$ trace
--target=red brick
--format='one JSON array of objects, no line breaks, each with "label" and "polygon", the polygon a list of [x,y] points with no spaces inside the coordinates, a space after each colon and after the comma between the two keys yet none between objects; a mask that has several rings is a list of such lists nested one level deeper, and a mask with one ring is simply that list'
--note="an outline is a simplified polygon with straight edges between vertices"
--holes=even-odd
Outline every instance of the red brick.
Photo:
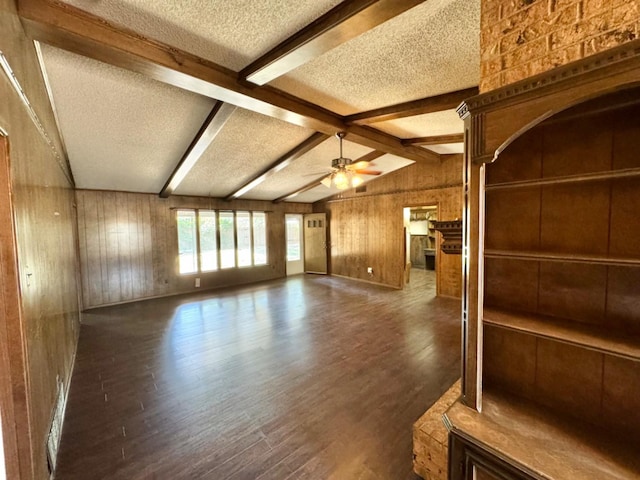
[{"label": "red brick", "polygon": [[546,11],[547,7],[547,0],[510,0],[502,2],[502,18],[507,18],[517,12],[521,13],[532,10],[539,11]]},{"label": "red brick", "polygon": [[530,66],[532,75],[544,72],[580,59],[583,55],[582,43],[579,43],[560,50],[553,51],[546,55],[532,61]]},{"label": "red brick", "polygon": [[600,15],[605,10],[609,10],[612,4],[611,0],[583,0],[583,11],[585,17],[589,17],[595,15]]},{"label": "red brick", "polygon": [[635,39],[638,37],[637,25],[634,23],[604,32],[585,41],[585,56],[591,55],[608,49]]},{"label": "red brick", "polygon": [[501,57],[497,57],[490,61],[483,61],[481,64],[481,77],[486,77],[491,76],[497,74],[502,71],[504,67],[503,65],[503,61]]},{"label": "red brick", "polygon": [[481,63],[488,61],[492,61],[496,58],[499,58],[500,47],[499,43],[494,43],[496,44],[491,45],[481,48]]},{"label": "red brick", "polygon": [[501,74],[498,74],[491,77],[481,78],[479,88],[480,94],[498,88],[503,85],[501,79]]},{"label": "red brick", "polygon": [[499,6],[497,2],[492,2],[484,1],[481,5],[481,27],[483,30],[493,25],[497,24],[500,20],[500,10]]},{"label": "red brick", "polygon": [[510,84],[523,79],[527,78],[531,76],[531,67],[528,63],[509,69],[502,71],[502,77],[503,85]]},{"label": "red brick", "polygon": [[535,41],[547,33],[542,27],[545,25],[530,25],[505,35],[500,43],[500,53],[506,53],[512,50],[524,48],[522,47]]},{"label": "red brick", "polygon": [[623,25],[627,24],[631,22],[636,21],[640,18],[640,10],[637,2],[630,2],[630,3],[617,6],[612,9],[611,22],[613,26]]},{"label": "red brick", "polygon": [[539,38],[537,40],[523,44],[520,47],[502,55],[504,68],[506,69],[530,62],[531,60],[545,55],[547,51],[546,40],[545,38]]}]

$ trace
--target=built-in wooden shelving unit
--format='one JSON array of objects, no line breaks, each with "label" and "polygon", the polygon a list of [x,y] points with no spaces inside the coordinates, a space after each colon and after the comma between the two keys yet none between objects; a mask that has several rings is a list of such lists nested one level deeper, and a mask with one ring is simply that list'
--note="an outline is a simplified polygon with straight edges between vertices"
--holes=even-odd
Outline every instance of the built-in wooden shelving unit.
[{"label": "built-in wooden shelving unit", "polygon": [[631,336],[600,327],[596,327],[562,319],[536,314],[485,308],[483,320],[484,324],[500,328],[504,328],[585,348],[600,352],[634,360],[640,359],[640,336]]},{"label": "built-in wooden shelving unit", "polygon": [[640,41],[634,48],[579,62],[570,67],[472,98],[457,110],[465,120],[466,167],[465,172],[463,338],[464,359],[462,399],[445,415],[450,429],[450,476],[451,480],[560,479],[640,479],[640,273]]}]

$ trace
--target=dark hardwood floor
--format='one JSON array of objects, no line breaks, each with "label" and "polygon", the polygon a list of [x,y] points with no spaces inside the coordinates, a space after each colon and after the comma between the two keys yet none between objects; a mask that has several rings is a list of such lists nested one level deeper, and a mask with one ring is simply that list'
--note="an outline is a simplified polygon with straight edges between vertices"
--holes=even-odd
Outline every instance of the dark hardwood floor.
[{"label": "dark hardwood floor", "polygon": [[460,375],[460,301],[434,297],[434,272],[413,269],[409,287],[399,291],[334,277],[305,275],[243,287],[154,300],[85,312],[58,460],[56,479],[262,479],[416,479],[412,472],[412,424]]}]

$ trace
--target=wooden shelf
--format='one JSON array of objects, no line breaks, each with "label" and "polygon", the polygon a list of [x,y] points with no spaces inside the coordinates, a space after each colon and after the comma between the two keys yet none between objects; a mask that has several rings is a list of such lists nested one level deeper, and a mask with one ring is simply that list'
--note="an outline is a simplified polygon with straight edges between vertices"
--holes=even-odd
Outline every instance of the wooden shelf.
[{"label": "wooden shelf", "polygon": [[600,181],[615,179],[631,178],[640,176],[640,168],[630,168],[618,170],[585,174],[548,178],[499,183],[486,185],[484,190],[488,192],[494,190],[511,189],[542,186]]},{"label": "wooden shelf", "polygon": [[515,251],[492,249],[484,249],[484,258],[499,258],[517,260],[535,260],[553,262],[600,264],[615,266],[640,266],[640,259],[634,258],[611,257],[595,255],[582,255],[564,254],[549,252]]},{"label": "wooden shelf", "polygon": [[483,394],[482,414],[457,402],[444,414],[444,421],[451,432],[521,470],[535,479],[581,479],[614,480],[640,478],[640,467],[637,440],[626,438],[616,438],[603,431],[565,420],[562,416],[550,415],[549,409],[540,407],[530,401],[510,395],[485,390]]},{"label": "wooden shelf", "polygon": [[510,311],[501,309],[485,308],[483,314],[483,320],[485,324],[538,336],[633,360],[640,360],[640,337],[610,332],[602,328],[553,317],[535,314]]}]

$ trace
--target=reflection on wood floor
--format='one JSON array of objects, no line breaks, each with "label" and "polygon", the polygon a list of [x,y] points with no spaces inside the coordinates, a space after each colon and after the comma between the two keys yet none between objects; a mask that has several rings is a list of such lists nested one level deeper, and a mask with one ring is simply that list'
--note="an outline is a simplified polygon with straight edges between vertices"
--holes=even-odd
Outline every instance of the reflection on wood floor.
[{"label": "reflection on wood floor", "polygon": [[248,479],[411,479],[411,424],[460,376],[459,301],[434,297],[434,272],[416,270],[407,289],[399,291],[334,277],[305,275],[249,286],[98,309],[84,315],[55,479]]}]

